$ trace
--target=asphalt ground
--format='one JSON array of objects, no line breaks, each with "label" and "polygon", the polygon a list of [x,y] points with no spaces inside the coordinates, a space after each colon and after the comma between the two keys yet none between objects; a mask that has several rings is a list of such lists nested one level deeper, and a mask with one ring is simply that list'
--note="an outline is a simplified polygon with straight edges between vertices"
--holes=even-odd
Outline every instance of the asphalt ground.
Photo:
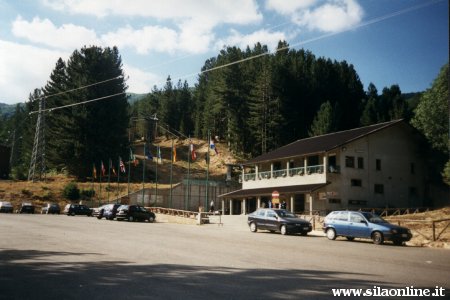
[{"label": "asphalt ground", "polygon": [[[0,299],[334,299],[331,289],[352,288],[367,290],[377,288],[445,288],[446,296],[439,299],[448,299],[450,288],[450,250],[386,245],[380,246],[364,240],[349,241],[340,238],[331,242],[318,231],[305,237],[297,235],[283,235],[261,231],[250,233],[244,216],[222,216],[222,224],[194,225],[185,225],[162,222],[150,223],[108,221],[84,216],[0,214]],[[399,298],[395,297],[377,297],[376,299]]]}]

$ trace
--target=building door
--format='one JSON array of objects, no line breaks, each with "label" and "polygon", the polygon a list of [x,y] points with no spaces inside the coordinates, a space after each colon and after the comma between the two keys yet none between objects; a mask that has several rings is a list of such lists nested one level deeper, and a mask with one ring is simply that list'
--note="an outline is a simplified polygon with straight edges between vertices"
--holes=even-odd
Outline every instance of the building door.
[{"label": "building door", "polygon": [[296,194],[294,200],[294,204],[295,212],[304,212],[305,210],[305,194]]}]

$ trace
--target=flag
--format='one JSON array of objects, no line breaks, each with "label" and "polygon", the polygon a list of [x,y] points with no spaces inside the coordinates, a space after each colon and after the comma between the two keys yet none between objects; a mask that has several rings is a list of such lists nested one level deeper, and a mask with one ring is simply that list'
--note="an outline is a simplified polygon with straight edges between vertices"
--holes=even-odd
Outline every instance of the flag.
[{"label": "flag", "polygon": [[194,145],[191,143],[190,145],[191,157],[193,161],[196,160],[197,156],[195,151],[194,149]]},{"label": "flag", "polygon": [[93,178],[96,179],[97,177],[97,173],[96,168],[94,163],[93,166]]},{"label": "flag", "polygon": [[131,147],[130,149],[130,156],[129,161],[132,162],[134,166],[137,166],[139,164],[138,160],[137,160],[135,155],[133,153]]},{"label": "flag", "polygon": [[176,162],[176,148],[177,147],[173,146],[173,162]]},{"label": "flag", "polygon": [[153,160],[153,157],[149,149],[150,148],[146,148],[145,158],[151,160]]},{"label": "flag", "polygon": [[115,176],[116,174],[116,172],[114,167],[112,163],[112,161],[110,158],[109,163],[109,170],[110,168]]},{"label": "flag", "polygon": [[212,139],[210,142],[210,148],[215,151],[216,154],[220,154],[219,153],[216,146],[215,145],[214,141]]},{"label": "flag", "polygon": [[102,176],[105,176],[105,171],[106,173],[105,167],[103,163],[103,161],[101,161],[101,172]]},{"label": "flag", "polygon": [[160,146],[157,146],[157,157],[160,161],[162,157],[161,156],[161,151]]},{"label": "flag", "polygon": [[119,161],[120,171],[123,173],[127,172],[126,171],[124,163],[121,158],[122,157],[119,157]]}]

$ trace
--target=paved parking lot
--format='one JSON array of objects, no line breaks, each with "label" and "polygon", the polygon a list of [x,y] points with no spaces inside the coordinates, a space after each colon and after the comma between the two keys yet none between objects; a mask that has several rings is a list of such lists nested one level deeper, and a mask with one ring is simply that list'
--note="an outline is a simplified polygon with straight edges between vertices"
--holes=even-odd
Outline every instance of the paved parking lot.
[{"label": "paved parking lot", "polygon": [[84,216],[70,217],[62,215],[30,215],[0,214],[0,299],[190,299],[267,299],[332,298],[331,288],[370,288],[374,286],[403,288],[409,286],[428,288],[440,286],[450,290],[450,250],[411,247],[377,246],[368,241],[349,242],[343,239],[330,241],[319,235],[303,236],[285,236],[265,232],[251,233],[245,222],[246,216],[223,216],[223,225],[184,225],[160,222],[154,223],[135,223],[100,220]]}]

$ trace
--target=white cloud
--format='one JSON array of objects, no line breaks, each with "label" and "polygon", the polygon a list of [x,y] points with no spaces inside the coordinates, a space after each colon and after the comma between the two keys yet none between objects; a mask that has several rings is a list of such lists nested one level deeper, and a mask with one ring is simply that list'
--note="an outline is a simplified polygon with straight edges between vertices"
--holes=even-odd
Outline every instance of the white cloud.
[{"label": "white cloud", "polygon": [[349,29],[360,23],[363,16],[363,10],[361,6],[353,0],[336,0],[321,6],[314,9],[302,11],[295,16],[294,19],[297,24],[306,26],[311,30],[318,30],[326,32],[337,32]]},{"label": "white cloud", "polygon": [[266,30],[260,30],[252,33],[248,35],[243,35],[235,30],[231,30],[231,34],[226,38],[220,40],[216,42],[216,48],[219,49],[223,48],[223,46],[237,46],[242,49],[245,49],[248,45],[251,49],[258,41],[263,45],[267,45],[270,50],[274,50],[277,46],[279,41],[287,39],[286,35],[282,32],[270,32]]},{"label": "white cloud", "polygon": [[305,9],[310,7],[318,1],[316,0],[300,0],[302,1],[296,0],[267,0],[266,3],[266,9],[275,11],[280,14],[287,15],[291,15],[292,13],[301,9]]},{"label": "white cloud", "polygon": [[7,103],[11,103],[24,102],[28,100],[28,96],[34,89],[43,87],[46,83],[59,57],[62,57],[65,61],[69,57],[68,53],[58,51],[43,49],[36,47],[9,42],[0,40],[0,91],[2,91],[0,102]]},{"label": "white cloud", "polygon": [[290,16],[292,21],[298,25],[306,28],[310,30],[320,30],[318,31],[333,33],[349,29],[359,24],[362,20],[364,13],[362,7],[354,0],[329,0],[325,3],[312,0],[299,1],[291,0],[268,0],[266,3],[266,8],[277,12],[277,13]]},{"label": "white cloud", "polygon": [[44,45],[57,49],[72,50],[79,48],[85,45],[94,45],[99,43],[95,31],[83,27],[70,24],[64,24],[60,27],[56,27],[49,19],[44,19],[42,20],[38,17],[32,18],[34,19],[30,22],[23,20],[19,15],[12,24],[12,31],[15,36],[18,37],[24,38],[34,43],[38,43]]},{"label": "white cloud", "polygon": [[127,92],[138,93],[149,93],[153,87],[153,86],[157,85],[157,86],[166,81],[159,76],[150,72],[146,72],[138,68],[134,67],[130,65],[124,64],[123,68],[125,75],[129,77],[127,84],[129,87]]},{"label": "white cloud", "polygon": [[248,24],[261,21],[263,16],[258,10],[258,6],[255,0],[240,0],[238,4],[234,1],[212,0],[205,1],[193,0],[185,0],[181,1],[177,0],[152,1],[144,0],[117,0],[113,1],[107,0],[45,0],[43,4],[55,10],[62,11],[74,14],[80,14],[93,15],[99,17],[103,17],[111,15],[126,16],[139,16],[156,18],[161,20],[174,19],[210,19],[215,21],[215,24],[225,23],[244,24]]},{"label": "white cloud", "polygon": [[177,48],[177,43],[178,35],[176,31],[168,28],[157,26],[146,26],[140,29],[135,30],[130,26],[121,28],[114,32],[110,32],[101,36],[102,43],[109,46],[117,46],[120,48],[135,48],[136,52],[140,54],[146,54],[150,51],[165,52],[173,53]]}]

